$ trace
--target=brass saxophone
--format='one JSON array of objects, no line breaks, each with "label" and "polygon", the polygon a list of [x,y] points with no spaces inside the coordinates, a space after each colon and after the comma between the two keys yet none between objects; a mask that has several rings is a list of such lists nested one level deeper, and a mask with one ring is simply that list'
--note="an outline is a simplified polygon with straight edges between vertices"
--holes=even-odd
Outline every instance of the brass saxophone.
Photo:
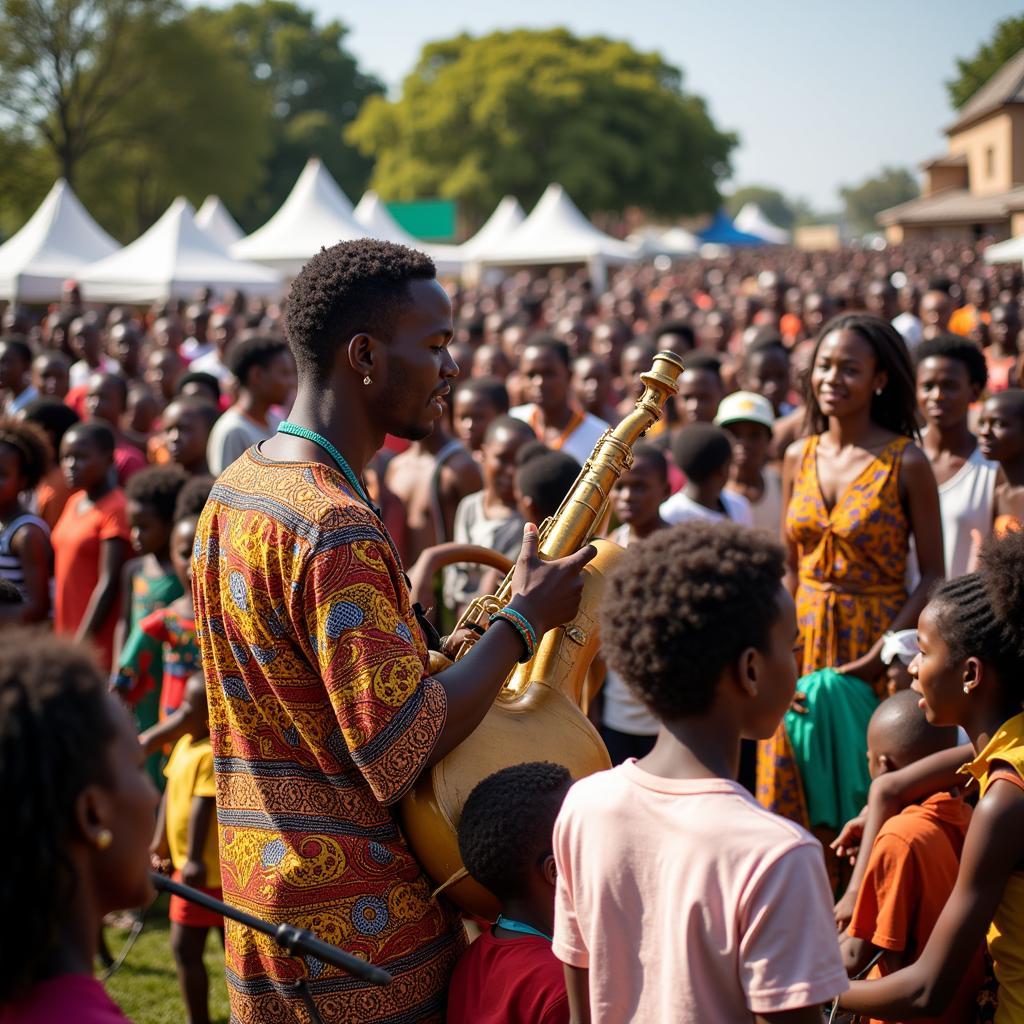
[{"label": "brass saxophone", "polygon": [[[547,760],[565,765],[576,779],[611,766],[604,745],[581,708],[589,672],[599,646],[597,613],[607,574],[623,550],[610,541],[597,540],[597,554],[583,571],[586,578],[579,611],[572,621],[544,634],[531,661],[515,667],[480,726],[455,749],[423,775],[399,806],[405,835],[421,864],[450,899],[467,912],[492,920],[499,910],[496,898],[467,875],[459,855],[456,831],[462,808],[475,784],[501,768],[528,761]],[[657,354],[650,370],[640,375],[644,388],[632,412],[602,435],[555,515],[541,523],[537,547],[542,558],[563,558],[589,543],[609,512],[611,488],[624,471],[632,465],[632,447],[661,416],[667,400],[675,393],[684,362],[672,352]],[[511,601],[511,571],[494,594],[474,599],[460,618],[455,630],[470,625],[485,631],[491,614]],[[434,674],[451,663],[441,655],[432,655],[430,670]],[[472,647],[466,642],[455,652],[458,660]]]}]

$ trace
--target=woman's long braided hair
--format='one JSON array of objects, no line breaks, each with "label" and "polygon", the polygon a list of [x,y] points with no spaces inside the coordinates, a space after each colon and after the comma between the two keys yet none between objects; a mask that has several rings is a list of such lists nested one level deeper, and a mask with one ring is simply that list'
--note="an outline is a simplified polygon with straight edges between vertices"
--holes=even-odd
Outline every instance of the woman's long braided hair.
[{"label": "woman's long braided hair", "polygon": [[42,631],[23,628],[6,631],[0,654],[0,818],[9,837],[0,846],[0,907],[8,926],[18,931],[17,940],[5,944],[0,962],[0,1003],[10,1000],[47,974],[78,880],[67,852],[76,799],[88,784],[109,781],[108,747],[116,732],[108,710],[104,678],[86,651]]}]

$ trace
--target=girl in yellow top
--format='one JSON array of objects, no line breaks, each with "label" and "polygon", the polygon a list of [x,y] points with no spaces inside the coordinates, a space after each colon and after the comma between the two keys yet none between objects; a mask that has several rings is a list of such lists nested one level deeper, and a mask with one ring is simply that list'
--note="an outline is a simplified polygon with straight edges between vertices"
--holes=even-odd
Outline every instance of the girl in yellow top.
[{"label": "girl in yellow top", "polygon": [[[218,838],[215,816],[215,781],[212,749],[210,744],[205,679],[199,672],[189,678],[174,726],[179,735],[164,772],[167,782],[160,808],[152,848],[154,867],[174,869],[174,878],[220,899],[221,885]],[[203,959],[208,932],[212,928],[217,930],[223,944],[223,920],[220,915],[172,895],[169,911],[171,924],[170,937],[182,994],[190,1024],[209,1022],[208,979]]]},{"label": "girl in yellow top", "polygon": [[995,1024],[1024,1024],[1024,682],[1024,532],[989,541],[982,551],[980,571],[946,582],[933,595],[918,624],[920,652],[909,668],[928,720],[938,725],[963,725],[978,755],[961,769],[960,784],[976,779],[981,796],[967,833],[956,885],[921,955],[914,964],[877,981],[855,982],[839,1000],[842,1008],[887,1019],[940,1014],[946,1009],[977,946],[986,938],[999,986]]}]

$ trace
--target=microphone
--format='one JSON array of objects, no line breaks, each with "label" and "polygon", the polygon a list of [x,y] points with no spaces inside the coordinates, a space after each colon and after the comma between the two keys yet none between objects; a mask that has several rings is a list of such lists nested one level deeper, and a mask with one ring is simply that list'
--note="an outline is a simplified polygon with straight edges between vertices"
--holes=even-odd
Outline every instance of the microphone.
[{"label": "microphone", "polygon": [[150,871],[150,878],[155,888],[172,894],[229,918],[268,936],[290,953],[297,956],[311,956],[374,985],[385,986],[392,982],[392,976],[385,970],[317,938],[312,932],[287,923],[275,924],[262,920],[212,897],[198,890],[182,884],[159,873]]}]

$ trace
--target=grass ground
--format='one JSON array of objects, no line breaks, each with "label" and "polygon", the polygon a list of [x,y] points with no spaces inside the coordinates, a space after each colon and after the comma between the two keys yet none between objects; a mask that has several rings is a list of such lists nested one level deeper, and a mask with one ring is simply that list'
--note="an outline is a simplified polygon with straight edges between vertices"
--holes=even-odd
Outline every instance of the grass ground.
[{"label": "grass ground", "polygon": [[[181,1024],[185,1019],[185,1012],[179,990],[174,962],[170,947],[167,911],[168,898],[162,895],[148,912],[145,927],[124,963],[113,977],[105,983],[107,990],[128,1018],[136,1024]],[[207,940],[205,960],[210,979],[210,1002],[211,1020],[216,1024],[227,1024],[229,1012],[228,1001],[224,978],[224,958],[219,939],[211,933]],[[107,945],[112,955],[117,957],[129,933],[116,928],[106,928]]]}]

